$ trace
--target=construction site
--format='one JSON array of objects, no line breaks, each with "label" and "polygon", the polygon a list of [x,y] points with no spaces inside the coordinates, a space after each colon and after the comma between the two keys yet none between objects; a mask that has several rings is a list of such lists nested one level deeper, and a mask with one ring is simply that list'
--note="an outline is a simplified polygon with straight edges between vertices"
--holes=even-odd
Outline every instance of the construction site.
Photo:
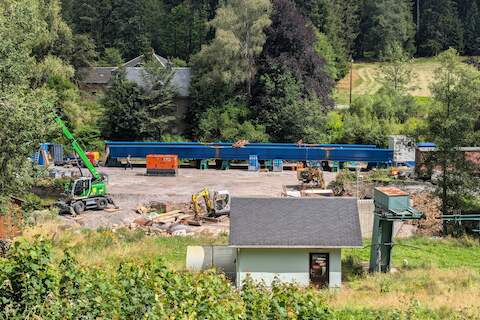
[{"label": "construction site", "polygon": [[[413,195],[413,206],[427,212],[428,223],[420,222],[402,222],[396,229],[396,235],[409,236],[419,232],[435,234],[441,231],[440,210],[436,201],[430,201],[434,187],[431,179],[418,179],[420,174],[425,174],[425,163],[415,167],[415,161],[421,162],[427,151],[435,150],[433,145],[424,143],[416,145],[404,136],[391,136],[389,149],[382,149],[372,145],[344,145],[264,144],[241,141],[234,143],[152,143],[106,142],[106,152],[84,152],[64,126],[65,134],[71,140],[74,154],[68,157],[64,155],[64,146],[56,144],[43,144],[33,160],[48,169],[51,177],[69,182],[70,194],[65,201],[57,202],[65,222],[84,228],[119,228],[142,229],[151,234],[166,235],[182,235],[204,233],[214,234],[228,233],[231,201],[233,197],[300,198],[347,197],[358,198],[359,214],[363,237],[371,237],[374,214],[373,194],[376,187],[397,186]],[[60,193],[39,187],[37,191],[42,197],[61,198]],[[414,168],[423,168],[421,173]],[[424,230],[428,224],[429,231]]]}]

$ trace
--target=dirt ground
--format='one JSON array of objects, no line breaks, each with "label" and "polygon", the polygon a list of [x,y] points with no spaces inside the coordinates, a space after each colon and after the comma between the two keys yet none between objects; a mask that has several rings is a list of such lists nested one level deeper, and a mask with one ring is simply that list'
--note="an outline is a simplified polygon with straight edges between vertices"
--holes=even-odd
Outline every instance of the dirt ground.
[{"label": "dirt ground", "polygon": [[[131,170],[125,170],[121,168],[99,168],[100,173],[108,175],[108,190],[116,203],[121,209],[115,212],[95,211],[89,211],[73,219],[77,223],[86,228],[112,227],[130,224],[138,215],[134,210],[141,204],[156,201],[171,203],[189,203],[192,194],[198,192],[204,187],[208,187],[211,191],[218,190],[228,190],[232,197],[259,196],[272,197],[281,197],[283,185],[294,185],[298,184],[295,171],[272,172],[251,172],[237,169],[224,171],[215,169],[203,170],[184,168],[179,169],[179,175],[174,177],[145,176],[145,168],[135,168]],[[325,172],[325,181],[327,185],[334,177],[333,173]]]}]

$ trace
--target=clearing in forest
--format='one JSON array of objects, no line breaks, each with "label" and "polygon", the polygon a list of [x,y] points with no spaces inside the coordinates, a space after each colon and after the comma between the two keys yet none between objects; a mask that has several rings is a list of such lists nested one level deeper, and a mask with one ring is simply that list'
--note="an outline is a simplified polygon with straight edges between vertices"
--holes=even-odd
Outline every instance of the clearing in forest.
[{"label": "clearing in forest", "polygon": [[[353,64],[353,87],[352,92],[354,97],[357,96],[367,94],[374,94],[380,89],[381,85],[378,80],[380,62],[359,62]],[[414,96],[428,97],[432,95],[429,88],[434,79],[434,71],[438,66],[438,64],[434,58],[419,58],[414,60],[413,65],[413,69],[415,76],[411,81],[410,85],[412,88],[409,93]],[[344,78],[337,83],[336,92],[336,101],[339,103],[348,103],[349,87],[349,73]]]}]

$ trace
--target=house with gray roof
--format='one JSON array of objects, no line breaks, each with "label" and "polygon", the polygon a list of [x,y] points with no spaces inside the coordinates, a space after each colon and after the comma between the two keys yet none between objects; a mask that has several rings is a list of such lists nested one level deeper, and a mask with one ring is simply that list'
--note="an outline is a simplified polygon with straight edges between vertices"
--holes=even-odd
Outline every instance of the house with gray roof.
[{"label": "house with gray roof", "polygon": [[[144,72],[143,64],[145,59],[145,55],[141,55],[117,67],[94,67],[80,68],[79,72],[80,84],[81,89],[89,92],[93,94],[107,90],[111,84],[116,73],[124,69],[126,79],[135,83],[143,89],[148,89],[143,76]],[[185,127],[184,118],[190,104],[191,68],[185,67],[172,67],[173,74],[172,83],[175,93],[174,101],[177,108],[176,112],[177,124],[177,133],[182,133]],[[169,66],[170,62],[165,58],[158,55],[152,52],[152,58],[165,67]]]},{"label": "house with gray roof", "polygon": [[232,198],[230,217],[230,247],[237,249],[235,264],[237,286],[240,286],[248,275],[255,281],[264,281],[268,286],[275,279],[285,282],[290,282],[305,286],[312,285],[322,287],[337,288],[341,286],[341,248],[362,247],[362,239],[356,198],[329,198]]}]

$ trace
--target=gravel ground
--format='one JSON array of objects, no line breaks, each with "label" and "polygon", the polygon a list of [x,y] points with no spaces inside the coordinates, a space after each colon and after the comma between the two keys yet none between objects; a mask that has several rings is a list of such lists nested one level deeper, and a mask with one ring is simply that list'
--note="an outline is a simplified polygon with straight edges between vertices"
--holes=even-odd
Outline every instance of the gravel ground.
[{"label": "gravel ground", "polygon": [[[179,175],[174,177],[145,176],[145,168],[135,168],[131,170],[125,170],[121,168],[99,168],[100,173],[108,175],[108,190],[116,203],[121,209],[115,212],[95,211],[89,211],[73,219],[80,225],[87,228],[111,227],[130,224],[138,215],[135,211],[138,205],[152,201],[160,201],[170,203],[185,203],[190,201],[192,194],[198,192],[204,187],[208,187],[211,191],[218,190],[228,190],[232,197],[257,196],[274,197],[280,197],[283,185],[294,185],[298,184],[295,171],[272,172],[250,172],[238,169],[225,171],[212,169],[202,170],[186,168],[179,169]],[[325,178],[327,185],[333,178],[334,174],[325,171]]]}]

